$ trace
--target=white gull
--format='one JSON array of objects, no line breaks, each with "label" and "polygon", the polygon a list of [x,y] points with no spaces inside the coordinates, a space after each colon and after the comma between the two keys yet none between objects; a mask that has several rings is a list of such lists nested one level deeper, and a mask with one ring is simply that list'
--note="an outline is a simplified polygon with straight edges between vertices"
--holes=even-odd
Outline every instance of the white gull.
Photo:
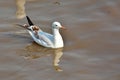
[{"label": "white gull", "polygon": [[37,26],[33,24],[33,23],[28,16],[26,16],[28,21],[29,25],[26,24],[22,25],[18,25],[25,28],[26,28],[29,33],[35,42],[39,44],[40,45],[45,46],[43,47],[54,48],[60,48],[64,47],[64,45],[62,37],[60,33],[59,34],[59,29],[62,29],[60,28],[65,29],[65,27],[64,27],[60,24],[61,23],[56,21],[52,23],[52,30],[53,34],[48,33],[43,31]]}]

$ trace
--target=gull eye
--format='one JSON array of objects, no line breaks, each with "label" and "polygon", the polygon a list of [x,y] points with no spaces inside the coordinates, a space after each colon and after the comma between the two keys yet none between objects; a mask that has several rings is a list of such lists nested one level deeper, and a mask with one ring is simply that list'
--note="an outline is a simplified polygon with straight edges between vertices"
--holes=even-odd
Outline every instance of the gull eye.
[{"label": "gull eye", "polygon": [[55,26],[57,26],[56,24]]}]

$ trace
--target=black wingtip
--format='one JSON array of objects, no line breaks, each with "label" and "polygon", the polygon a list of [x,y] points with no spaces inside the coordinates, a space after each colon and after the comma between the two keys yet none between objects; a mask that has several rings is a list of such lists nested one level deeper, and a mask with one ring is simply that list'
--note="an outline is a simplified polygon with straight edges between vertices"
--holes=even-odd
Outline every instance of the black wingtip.
[{"label": "black wingtip", "polygon": [[27,15],[26,17],[28,22],[30,26],[35,25],[33,23]]}]

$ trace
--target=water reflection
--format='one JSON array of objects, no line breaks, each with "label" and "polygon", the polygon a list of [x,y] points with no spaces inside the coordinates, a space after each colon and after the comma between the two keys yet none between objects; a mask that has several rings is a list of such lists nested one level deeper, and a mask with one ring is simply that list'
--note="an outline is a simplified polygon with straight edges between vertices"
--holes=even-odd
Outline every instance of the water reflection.
[{"label": "water reflection", "polygon": [[39,45],[34,42],[33,43],[25,47],[24,51],[26,51],[21,55],[24,56],[25,59],[33,59],[40,58],[45,56],[52,55],[53,57],[53,65],[55,69],[55,70],[59,71],[63,71],[59,66],[60,58],[61,58],[63,54],[62,50],[63,52],[63,48],[53,49],[43,47]]},{"label": "water reflection", "polygon": [[16,15],[18,19],[24,18],[26,16],[25,7],[26,0],[15,0],[16,2],[17,11],[16,9]]},{"label": "water reflection", "polygon": [[[26,1],[36,1],[34,0],[15,0],[16,2],[16,17],[19,19],[21,19],[25,17],[26,15],[25,7]],[[55,1],[54,4],[59,5],[60,5],[60,2],[59,1]]]}]

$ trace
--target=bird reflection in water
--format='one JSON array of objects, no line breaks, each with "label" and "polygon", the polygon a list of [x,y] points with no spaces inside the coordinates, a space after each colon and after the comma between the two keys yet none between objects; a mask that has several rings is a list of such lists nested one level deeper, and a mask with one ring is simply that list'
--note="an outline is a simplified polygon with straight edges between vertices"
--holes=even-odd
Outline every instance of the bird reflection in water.
[{"label": "bird reflection in water", "polygon": [[[16,2],[15,1],[16,5],[16,17],[19,19],[21,19],[25,17],[26,16],[25,5],[27,1],[37,1],[35,0],[15,0]],[[56,1],[56,2],[53,3],[59,5],[60,5],[60,2]]]},{"label": "bird reflection in water", "polygon": [[16,9],[17,7],[16,14],[17,18],[20,19],[24,18],[26,16],[25,7],[26,0],[15,0],[16,2]]},{"label": "bird reflection in water", "polygon": [[25,54],[21,55],[24,56],[25,59],[34,59],[42,57],[49,55],[53,55],[53,65],[56,71],[63,71],[59,66],[60,58],[62,57],[63,53],[63,48],[53,49],[43,47],[39,45],[34,42],[33,43],[25,47]]}]

